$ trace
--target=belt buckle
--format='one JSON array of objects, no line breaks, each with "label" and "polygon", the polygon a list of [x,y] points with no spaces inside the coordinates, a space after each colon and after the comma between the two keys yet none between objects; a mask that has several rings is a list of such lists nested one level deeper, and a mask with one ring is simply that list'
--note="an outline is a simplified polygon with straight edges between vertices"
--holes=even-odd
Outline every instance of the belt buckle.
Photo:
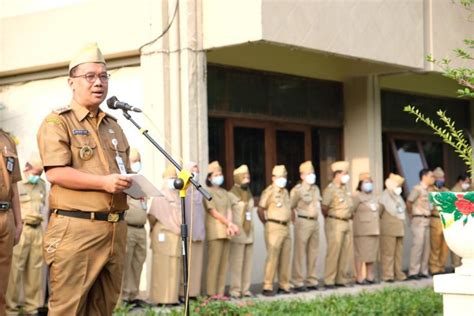
[{"label": "belt buckle", "polygon": [[0,205],[0,210],[3,210],[4,211],[9,209],[10,207],[10,203],[6,202],[1,202]]},{"label": "belt buckle", "polygon": [[119,214],[115,213],[108,213],[107,221],[109,222],[113,222],[114,223],[118,222],[120,218]]}]

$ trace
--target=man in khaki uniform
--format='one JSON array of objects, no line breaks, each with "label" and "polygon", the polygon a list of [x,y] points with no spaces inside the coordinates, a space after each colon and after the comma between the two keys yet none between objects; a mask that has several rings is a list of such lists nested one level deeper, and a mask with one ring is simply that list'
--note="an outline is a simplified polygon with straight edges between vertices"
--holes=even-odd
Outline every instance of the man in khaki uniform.
[{"label": "man in khaki uniform", "polygon": [[6,299],[8,312],[18,312],[18,307],[20,304],[20,289],[24,288],[24,312],[27,314],[36,314],[39,308],[43,306],[43,295],[41,287],[43,276],[43,260],[42,251],[43,233],[42,226],[44,209],[46,202],[46,186],[45,181],[40,178],[43,171],[42,163],[38,153],[33,153],[26,164],[24,171],[24,179],[18,186],[24,227],[22,235],[18,244],[13,250],[12,269],[10,276]]},{"label": "man in khaki uniform", "polygon": [[291,238],[289,225],[291,220],[291,204],[288,191],[286,190],[287,178],[287,171],[284,165],[278,165],[273,168],[272,175],[272,181],[274,182],[263,191],[260,198],[258,214],[260,219],[264,225],[265,240],[267,251],[267,256],[265,264],[264,274],[263,289],[262,294],[266,296],[273,296],[273,284],[276,272],[278,267],[278,274],[279,288],[277,293],[284,294],[291,294],[290,277]]},{"label": "man in khaki uniform", "polygon": [[[318,216],[321,211],[321,197],[319,188],[315,183],[316,177],[313,165],[311,161],[306,161],[300,165],[299,170],[301,179],[301,183],[297,184],[291,191],[290,195],[291,205],[295,218],[295,231],[292,279],[295,291],[299,292],[309,290],[318,290],[318,283],[316,269],[316,265],[319,241],[319,231]],[[306,270],[306,276],[302,272]]]},{"label": "man in khaki uniform", "polygon": [[[429,270],[432,275],[440,274],[445,272],[445,267],[449,252],[449,249],[445,241],[438,208],[434,206],[432,210],[430,222],[430,242],[431,248],[429,260]],[[438,166],[433,172],[435,180],[434,186],[430,186],[429,191],[432,192],[437,192],[450,191],[445,186],[445,175],[443,170]]]},{"label": "man in khaki uniform", "polygon": [[38,145],[48,180],[52,184],[49,196],[50,207],[53,211],[44,239],[44,257],[50,272],[50,286],[49,315],[111,315],[120,295],[125,253],[127,226],[124,220],[124,213],[128,208],[126,195],[123,191],[131,186],[131,179],[125,174],[131,172],[129,161],[129,146],[126,138],[116,119],[100,110],[99,106],[106,97],[108,89],[108,77],[104,58],[95,43],[84,48],[71,62],[68,82],[72,92],[72,100],[69,106],[56,110],[45,118],[38,132]]},{"label": "man in khaki uniform", "polygon": [[431,205],[429,199],[429,187],[434,184],[434,180],[433,171],[426,169],[422,169],[419,174],[421,182],[413,188],[407,199],[407,206],[408,214],[411,220],[412,241],[412,245],[410,254],[409,279],[428,278],[428,264],[430,248],[430,243],[429,239],[430,227]]},{"label": "man in khaki uniform", "polygon": [[12,257],[13,246],[18,243],[22,232],[22,223],[17,182],[21,180],[21,175],[17,155],[15,142],[7,133],[0,128],[0,277],[0,316],[4,316],[6,312],[5,295],[8,283]]},{"label": "man in khaki uniform", "polygon": [[334,288],[335,284],[339,286],[348,286],[351,279],[347,272],[349,264],[353,263],[352,236],[352,226],[351,222],[352,214],[351,210],[352,206],[352,201],[346,186],[350,179],[348,173],[349,163],[345,161],[337,161],[330,166],[333,173],[333,180],[323,192],[322,205],[322,212],[326,218],[325,223],[325,229],[327,241],[327,252],[325,266],[325,284],[326,288]]},{"label": "man in khaki uniform", "polygon": [[149,299],[153,304],[174,305],[179,304],[179,292],[182,256],[180,228],[181,224],[181,205],[178,192],[174,187],[174,181],[177,177],[176,169],[173,165],[169,165],[163,174],[163,186],[161,190],[163,196],[154,198],[151,204],[148,217],[152,228],[151,233],[151,244],[153,253],[151,286]]},{"label": "man in khaki uniform", "polygon": [[231,277],[230,294],[232,298],[250,297],[254,296],[250,291],[252,267],[254,235],[253,224],[253,216],[254,200],[249,186],[250,182],[250,173],[247,165],[243,165],[233,171],[234,180],[234,184],[229,193],[230,197],[234,200],[232,203],[232,215],[233,221],[239,228],[240,234],[231,239],[230,259],[231,267]]},{"label": "man in khaki uniform", "polygon": [[[142,270],[146,257],[146,250],[147,240],[146,231],[144,226],[147,219],[147,198],[135,199],[128,197],[128,202],[129,208],[125,216],[125,221],[128,225],[126,252],[122,288],[122,300],[128,303],[138,306],[144,305],[145,302],[137,298],[139,293],[140,278]],[[141,169],[141,156],[137,149],[134,148],[130,150],[130,163],[133,172],[138,173]]]}]

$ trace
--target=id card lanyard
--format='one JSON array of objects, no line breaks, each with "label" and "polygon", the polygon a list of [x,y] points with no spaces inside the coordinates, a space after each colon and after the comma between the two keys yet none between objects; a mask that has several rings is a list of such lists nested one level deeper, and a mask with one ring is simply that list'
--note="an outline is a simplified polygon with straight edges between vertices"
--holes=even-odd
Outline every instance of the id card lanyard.
[{"label": "id card lanyard", "polygon": [[128,174],[127,173],[127,169],[126,171],[125,165],[123,160],[119,154],[118,147],[118,142],[116,138],[115,138],[113,139],[112,140],[112,144],[114,147],[116,155],[115,158],[116,162],[121,174],[124,175]]}]

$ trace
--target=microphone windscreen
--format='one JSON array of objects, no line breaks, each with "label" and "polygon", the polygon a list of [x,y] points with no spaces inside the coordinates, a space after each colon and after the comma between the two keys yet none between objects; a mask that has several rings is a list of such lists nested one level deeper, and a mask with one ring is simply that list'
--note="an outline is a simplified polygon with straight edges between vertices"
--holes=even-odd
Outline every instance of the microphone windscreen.
[{"label": "microphone windscreen", "polygon": [[111,97],[107,100],[107,106],[112,109],[115,109],[116,108],[114,103],[118,101],[117,97],[113,96]]}]

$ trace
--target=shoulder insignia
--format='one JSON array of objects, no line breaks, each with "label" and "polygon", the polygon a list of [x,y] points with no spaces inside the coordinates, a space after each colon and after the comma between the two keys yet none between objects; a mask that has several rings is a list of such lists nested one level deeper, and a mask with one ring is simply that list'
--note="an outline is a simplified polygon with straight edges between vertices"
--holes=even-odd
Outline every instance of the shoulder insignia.
[{"label": "shoulder insignia", "polygon": [[58,114],[62,114],[67,112],[71,110],[71,107],[69,106],[62,106],[64,107],[59,107],[53,110],[54,113]]},{"label": "shoulder insignia", "polygon": [[110,114],[106,112],[105,113],[106,117],[108,117],[114,120],[115,121],[117,121],[117,118]]}]

